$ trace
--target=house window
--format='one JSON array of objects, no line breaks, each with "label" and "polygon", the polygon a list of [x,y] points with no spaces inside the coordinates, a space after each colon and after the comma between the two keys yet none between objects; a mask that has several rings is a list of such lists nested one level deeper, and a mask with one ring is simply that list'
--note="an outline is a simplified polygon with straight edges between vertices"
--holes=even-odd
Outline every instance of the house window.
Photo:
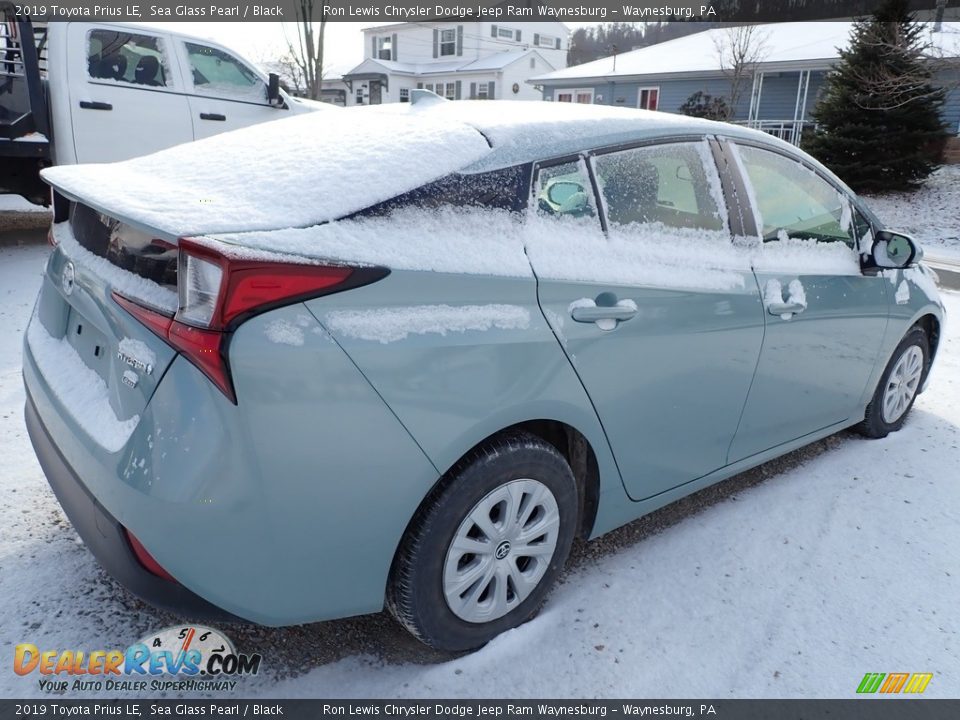
[{"label": "house window", "polygon": [[399,101],[402,103],[409,102],[410,98],[410,88],[399,88]]},{"label": "house window", "polygon": [[478,84],[477,89],[477,99],[489,99],[489,83],[483,82]]},{"label": "house window", "polygon": [[433,92],[434,88],[433,84],[427,83],[423,85],[423,89],[429,92]]},{"label": "house window", "polygon": [[454,100],[456,95],[456,85],[452,82],[447,82],[446,85],[446,91],[445,95],[446,99],[450,100]]},{"label": "house window", "polygon": [[445,29],[440,32],[439,52],[440,56],[452,56],[456,55],[456,29]]},{"label": "house window", "polygon": [[497,32],[498,39],[499,38],[514,40],[515,31],[512,29],[502,27],[498,27]]},{"label": "house window", "polygon": [[639,109],[657,110],[659,102],[659,87],[652,87],[650,88],[639,88],[638,105]]},{"label": "house window", "polygon": [[377,38],[377,46],[378,50],[377,54],[377,58],[381,60],[393,60],[392,36],[388,36]]},{"label": "house window", "polygon": [[531,56],[530,63],[530,67],[531,69],[535,69],[536,67],[536,59],[532,57]]},{"label": "house window", "polygon": [[558,38],[556,36],[540,34],[536,36],[537,41],[536,44],[541,47],[548,47],[553,48],[557,46],[557,42]]},{"label": "house window", "polygon": [[583,104],[592,104],[594,101],[593,89],[564,89],[556,91],[555,96],[556,102],[563,102]]},{"label": "house window", "polygon": [[358,87],[356,90],[355,101],[358,106],[363,104],[364,93],[362,88]]}]

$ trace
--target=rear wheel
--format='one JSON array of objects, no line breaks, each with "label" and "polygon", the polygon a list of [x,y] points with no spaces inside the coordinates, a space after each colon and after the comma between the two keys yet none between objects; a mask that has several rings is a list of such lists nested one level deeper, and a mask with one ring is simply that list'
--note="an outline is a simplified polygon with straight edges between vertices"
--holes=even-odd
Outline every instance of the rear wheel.
[{"label": "rear wheel", "polygon": [[577,487],[568,463],[553,446],[530,434],[520,433],[489,443],[460,462],[423,507],[401,545],[392,573],[387,605],[393,615],[419,639],[437,649],[456,652],[478,648],[502,632],[533,618],[568,557],[577,521]]},{"label": "rear wheel", "polygon": [[867,407],[864,420],[855,428],[867,437],[882,438],[902,427],[929,369],[929,341],[923,328],[914,325],[905,336],[894,352],[883,374],[870,403]]}]

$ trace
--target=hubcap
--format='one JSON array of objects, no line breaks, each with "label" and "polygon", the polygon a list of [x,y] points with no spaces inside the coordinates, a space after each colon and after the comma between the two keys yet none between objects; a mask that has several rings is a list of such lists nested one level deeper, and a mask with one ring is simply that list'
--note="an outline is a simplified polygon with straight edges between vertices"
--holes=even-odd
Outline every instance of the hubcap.
[{"label": "hubcap", "polygon": [[882,403],[882,414],[884,422],[891,424],[899,420],[909,407],[918,389],[923,369],[923,352],[918,346],[914,345],[906,349],[896,363],[887,380]]},{"label": "hubcap", "polygon": [[559,509],[554,494],[543,484],[533,479],[519,479],[500,486],[481,499],[470,511],[457,530],[447,551],[443,576],[443,590],[449,609],[461,619],[473,623],[488,622],[504,616],[524,601],[535,589],[547,571],[556,548],[560,523]]}]

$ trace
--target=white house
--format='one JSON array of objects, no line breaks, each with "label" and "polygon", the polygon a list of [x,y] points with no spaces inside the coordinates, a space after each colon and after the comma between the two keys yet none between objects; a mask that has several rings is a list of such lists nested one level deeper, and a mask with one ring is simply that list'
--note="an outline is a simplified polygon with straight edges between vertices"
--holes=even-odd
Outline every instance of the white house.
[{"label": "white house", "polygon": [[365,60],[342,77],[348,88],[346,105],[406,102],[412,89],[425,88],[450,99],[508,99],[537,100],[542,95],[526,81],[531,77],[564,68],[569,44],[569,30],[562,22],[528,22],[509,24],[482,22],[433,21],[418,23],[400,23],[364,29]]}]

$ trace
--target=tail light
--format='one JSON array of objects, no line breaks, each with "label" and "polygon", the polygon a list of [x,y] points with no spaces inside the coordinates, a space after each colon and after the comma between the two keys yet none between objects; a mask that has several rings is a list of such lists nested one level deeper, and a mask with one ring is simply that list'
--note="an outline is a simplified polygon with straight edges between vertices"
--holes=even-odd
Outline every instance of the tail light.
[{"label": "tail light", "polygon": [[178,282],[179,308],[175,315],[170,316],[113,292],[115,301],[194,364],[233,402],[237,402],[230,374],[226,350],[230,335],[243,322],[253,316],[285,305],[371,283],[384,277],[388,271],[382,268],[363,268],[238,259],[191,240],[181,238],[178,248]]}]

